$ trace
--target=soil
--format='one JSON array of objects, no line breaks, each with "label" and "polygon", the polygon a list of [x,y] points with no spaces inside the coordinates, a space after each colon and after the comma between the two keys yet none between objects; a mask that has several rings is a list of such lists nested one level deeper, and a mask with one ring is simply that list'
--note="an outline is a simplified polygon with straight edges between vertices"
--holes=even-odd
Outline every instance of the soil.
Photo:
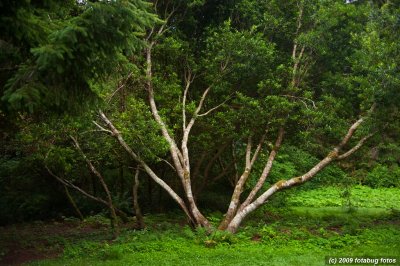
[{"label": "soil", "polygon": [[37,260],[42,260],[47,259],[56,258],[63,252],[59,251],[56,251],[43,253],[33,248],[26,248],[16,245],[13,246],[11,245],[7,247],[8,252],[7,253],[0,261],[0,265],[22,265],[25,263],[31,262]]},{"label": "soil", "polygon": [[28,224],[22,224],[0,227],[0,265],[22,265],[26,263],[38,260],[51,259],[56,258],[62,255],[65,242],[69,240],[77,239],[81,239],[89,237],[103,238],[105,240],[110,239],[111,235],[109,229],[106,225],[92,224],[88,224],[77,222],[59,222],[53,221],[51,222],[39,222]]}]

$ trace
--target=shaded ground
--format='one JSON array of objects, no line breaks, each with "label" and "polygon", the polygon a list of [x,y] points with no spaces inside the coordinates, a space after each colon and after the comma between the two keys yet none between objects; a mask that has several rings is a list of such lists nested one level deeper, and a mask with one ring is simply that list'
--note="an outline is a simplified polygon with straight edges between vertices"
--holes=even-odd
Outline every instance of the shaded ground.
[{"label": "shaded ground", "polygon": [[[248,266],[252,265],[281,266],[300,266],[304,265],[317,266],[325,265],[325,257],[330,256],[340,257],[385,258],[398,258],[400,249],[400,217],[398,212],[373,209],[365,209],[349,212],[342,209],[304,208],[288,209],[278,208],[256,213],[241,228],[237,234],[233,235],[218,230],[210,234],[201,229],[194,231],[187,226],[182,227],[176,215],[172,215],[175,220],[165,215],[149,215],[145,217],[147,229],[143,230],[122,230],[120,237],[113,241],[77,241],[67,245],[62,257],[48,260],[41,260],[31,264],[33,266],[100,265],[113,266],[145,265],[204,266],[231,266],[235,265]],[[219,213],[211,213],[207,216],[213,221],[217,222],[223,215]],[[381,265],[400,265],[400,260],[393,264],[378,264]]]},{"label": "shaded ground", "polygon": [[[40,222],[0,227],[0,265],[20,265],[31,262],[35,265],[183,265],[288,265],[323,265],[325,256],[360,256],[367,257],[400,256],[400,211],[371,208],[359,209],[349,212],[342,208],[332,208],[298,207],[289,209],[270,209],[257,213],[243,225],[237,235],[231,235],[218,231],[210,235],[204,230],[192,231],[184,222],[185,218],[174,213],[167,215],[149,215],[145,217],[147,229],[141,231],[134,230],[133,221],[122,228],[120,237],[113,241],[108,219],[102,216],[92,216],[82,222],[68,218],[61,222]],[[222,218],[221,213],[209,213],[209,218],[216,221]]]},{"label": "shaded ground", "polygon": [[94,222],[90,221],[81,223],[77,221],[54,222],[37,222],[29,224],[22,224],[0,227],[0,265],[21,265],[28,262],[39,260],[59,257],[62,254],[65,243],[77,240],[109,240],[111,236],[108,225],[101,222]]}]

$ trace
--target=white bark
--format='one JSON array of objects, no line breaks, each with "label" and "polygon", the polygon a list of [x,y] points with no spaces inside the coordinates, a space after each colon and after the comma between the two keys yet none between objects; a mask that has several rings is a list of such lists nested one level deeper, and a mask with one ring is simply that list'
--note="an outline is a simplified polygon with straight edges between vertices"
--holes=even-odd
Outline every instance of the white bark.
[{"label": "white bark", "polygon": [[261,138],[253,155],[251,155],[252,147],[252,138],[253,137],[249,136],[246,148],[245,163],[245,169],[235,186],[231,199],[228,209],[223,220],[219,226],[219,230],[225,230],[228,225],[231,221],[235,214],[238,208],[240,200],[240,196],[243,191],[244,186],[246,182],[250,175],[253,165],[257,158],[265,139],[265,133]]},{"label": "white bark", "polygon": [[192,217],[183,200],[171,187],[160,178],[157,175],[129,146],[125,141],[120,133],[102,111],[100,111],[100,115],[101,119],[105,122],[111,131],[113,135],[118,141],[120,144],[134,160],[140,164],[148,175],[159,185],[175,200],[185,213],[190,220]]},{"label": "white bark", "polygon": [[115,225],[117,235],[119,232],[118,226],[118,222],[114,205],[112,199],[111,194],[105,181],[103,177],[100,173],[95,167],[82,150],[77,139],[71,136],[69,137],[73,140],[74,144],[78,151],[79,151],[89,167],[89,168],[93,174],[95,174],[98,178],[106,194],[107,200],[111,215],[111,220],[113,225]]},{"label": "white bark", "polygon": [[273,163],[277,153],[281,145],[284,133],[284,132],[283,128],[280,128],[277,139],[273,148],[269,155],[267,162],[259,179],[246,199],[241,205],[239,209],[239,212],[245,208],[245,207],[251,203],[258,192],[262,187],[264,184],[272,168]]},{"label": "white bark", "polygon": [[239,226],[245,217],[252,212],[265,203],[269,197],[270,197],[279,190],[303,183],[309,180],[322,170],[333,161],[343,159],[347,157],[359,149],[362,145],[368,138],[372,136],[371,134],[362,139],[352,148],[346,152],[341,155],[339,153],[343,147],[347,144],[352,137],[354,133],[364,120],[362,117],[349,128],[347,133],[342,140],[329,154],[313,167],[306,173],[301,176],[292,178],[288,180],[282,180],[278,182],[273,185],[266,191],[262,194],[255,200],[237,212],[235,216],[229,224],[226,230],[232,232],[236,232]]}]

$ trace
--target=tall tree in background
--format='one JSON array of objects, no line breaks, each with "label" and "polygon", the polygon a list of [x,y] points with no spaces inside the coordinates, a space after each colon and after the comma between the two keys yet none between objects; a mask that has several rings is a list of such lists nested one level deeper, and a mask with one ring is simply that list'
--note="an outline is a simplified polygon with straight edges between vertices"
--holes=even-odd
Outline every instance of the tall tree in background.
[{"label": "tall tree in background", "polygon": [[[132,70],[132,65],[129,61],[143,46],[143,36],[148,28],[159,21],[155,15],[149,12],[151,4],[145,1],[77,1],[73,0],[65,1],[6,1],[0,1],[1,16],[0,21],[0,45],[1,49],[0,60],[0,147],[2,168],[0,181],[7,190],[13,189],[13,178],[9,171],[18,171],[23,184],[37,183],[43,173],[38,168],[38,157],[43,151],[38,146],[48,150],[52,143],[56,142],[56,135],[64,137],[63,143],[69,134],[73,134],[73,130],[65,135],[72,124],[84,125],[78,118],[72,123],[67,114],[66,119],[53,114],[65,114],[73,110],[75,115],[88,112],[95,102],[100,99],[104,85],[110,80],[119,79]],[[51,129],[45,125],[55,125]],[[9,195],[15,195],[11,190]],[[40,202],[46,197],[42,196]],[[35,125],[41,125],[38,129]],[[27,142],[31,137],[35,138]],[[10,205],[4,202],[4,206]]]},{"label": "tall tree in background", "polygon": [[87,96],[94,98],[99,92],[99,86],[118,70],[118,66],[123,66],[128,63],[128,57],[132,56],[141,46],[141,38],[146,28],[150,26],[156,21],[156,17],[148,12],[149,4],[144,1],[86,1],[82,5],[73,0],[67,1],[37,1],[33,3],[29,1],[4,1],[0,3],[2,14],[0,24],[2,35],[1,40],[2,54],[0,59],[1,71],[1,89],[2,110],[27,110],[31,112],[42,107],[51,107],[65,110],[66,106],[74,106],[74,102]]}]

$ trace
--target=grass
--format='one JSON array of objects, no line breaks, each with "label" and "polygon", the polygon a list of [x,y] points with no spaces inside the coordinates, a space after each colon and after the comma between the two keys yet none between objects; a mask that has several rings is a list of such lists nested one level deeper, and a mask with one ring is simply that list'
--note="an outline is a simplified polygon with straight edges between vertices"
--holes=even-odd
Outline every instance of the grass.
[{"label": "grass", "polygon": [[[384,188],[374,189],[364,186],[353,186],[350,191],[350,199],[353,206],[363,208],[385,208],[387,209],[400,207],[400,194],[398,188]],[[324,187],[316,189],[299,191],[299,193],[289,193],[287,200],[287,204],[290,205],[308,207],[337,207],[345,205],[345,201],[343,198],[343,189],[338,187]]]},{"label": "grass", "polygon": [[[368,258],[377,257],[400,257],[400,212],[389,208],[366,207],[349,210],[342,207],[329,206],[325,207],[295,206],[297,207],[265,208],[249,218],[238,233],[234,235],[219,231],[209,234],[202,230],[193,231],[182,223],[182,217],[176,214],[146,216],[147,229],[140,231],[125,228],[118,239],[111,240],[103,228],[100,234],[90,237],[56,237],[46,236],[49,242],[64,247],[63,255],[58,258],[33,262],[29,265],[182,265],[294,265],[325,265],[325,256],[358,257]],[[217,221],[221,214],[213,213],[209,215],[212,221]],[[309,195],[303,193],[303,198],[310,200]],[[101,218],[97,217],[92,223]]]},{"label": "grass", "polygon": [[[238,238],[236,243],[219,242],[212,248],[205,246],[202,238],[197,235],[193,237],[185,234],[186,229],[180,232],[176,230],[170,230],[166,232],[149,231],[141,232],[127,232],[113,244],[106,243],[88,243],[77,245],[73,249],[67,248],[62,259],[38,262],[31,265],[323,265],[325,256],[345,256],[380,257],[397,255],[400,248],[400,235],[398,229],[389,224],[382,224],[373,228],[365,228],[356,234],[340,233],[328,229],[324,226],[317,226],[313,227],[303,226],[295,230],[291,227],[275,225],[242,231],[239,235],[233,237]],[[256,230],[261,239],[254,240],[254,234]]]}]

